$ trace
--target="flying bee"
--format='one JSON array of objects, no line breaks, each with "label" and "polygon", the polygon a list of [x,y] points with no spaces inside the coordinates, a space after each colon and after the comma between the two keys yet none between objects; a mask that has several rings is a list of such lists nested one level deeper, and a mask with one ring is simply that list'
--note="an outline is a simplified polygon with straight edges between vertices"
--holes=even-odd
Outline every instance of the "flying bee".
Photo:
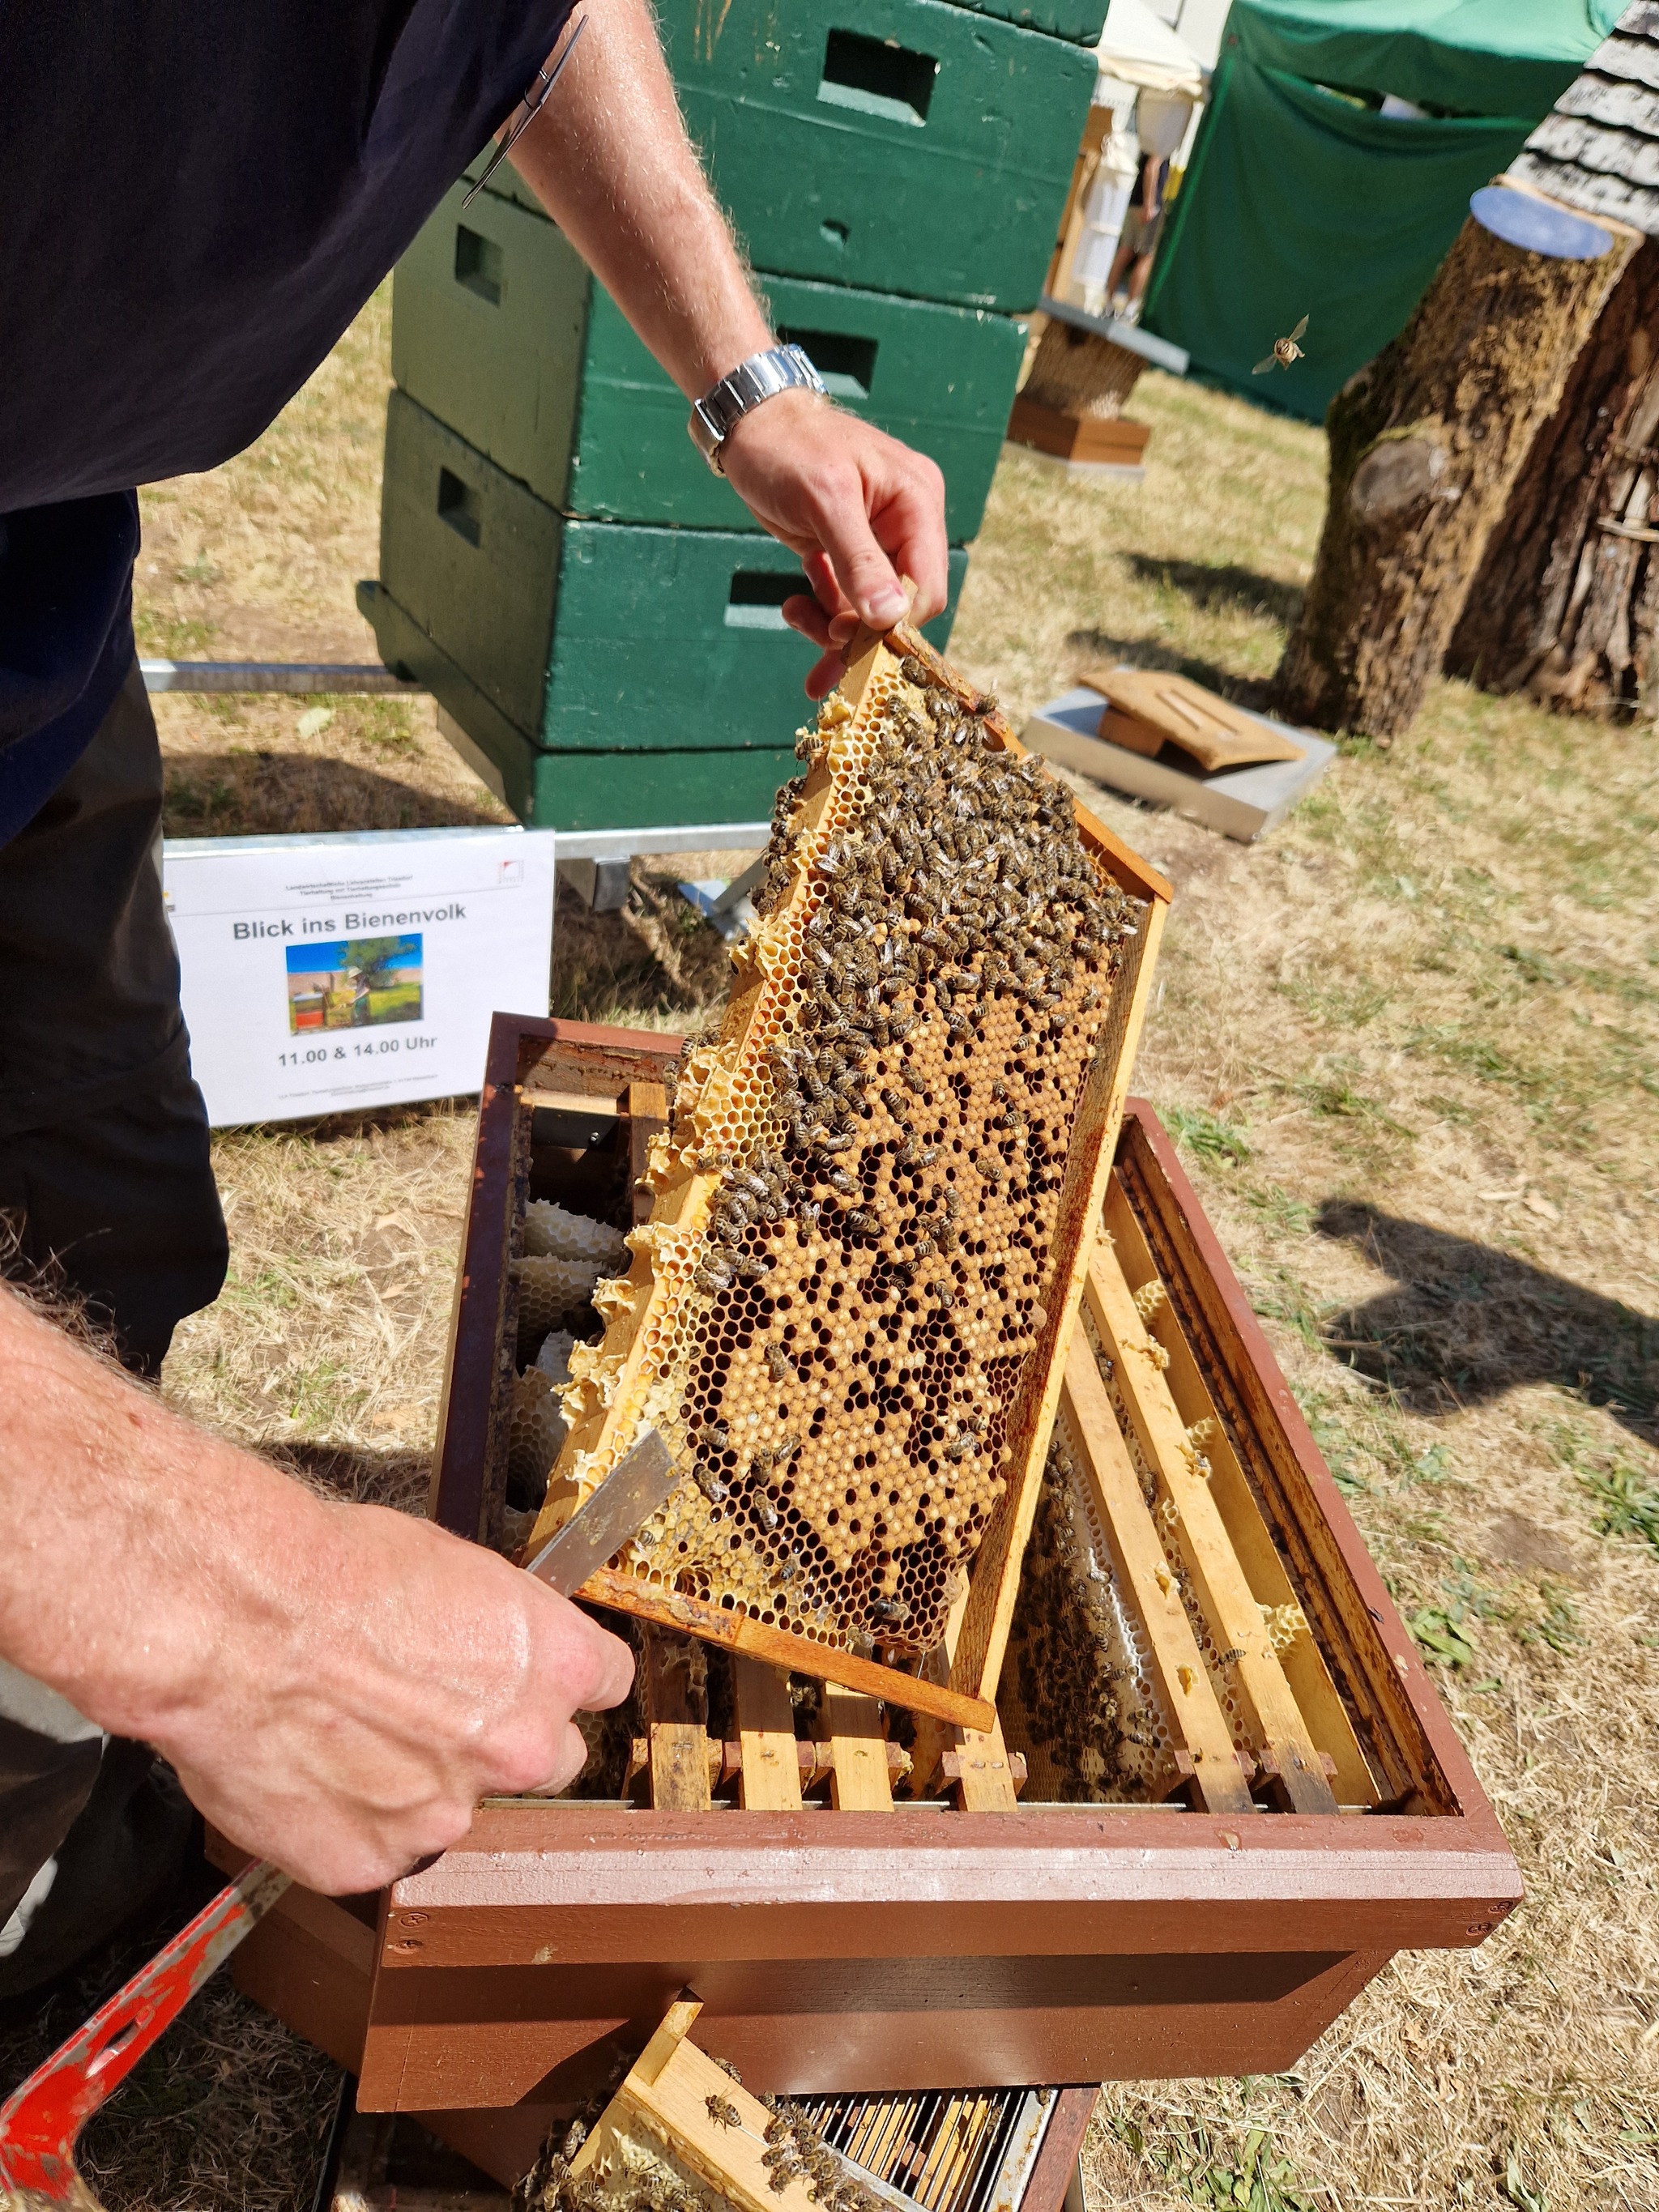
[{"label": "flying bee", "polygon": [[1307,331],[1309,318],[1305,313],[1287,337],[1274,339],[1270,354],[1255,366],[1252,374],[1268,373],[1277,367],[1288,371],[1297,361],[1306,356],[1298,342]]}]

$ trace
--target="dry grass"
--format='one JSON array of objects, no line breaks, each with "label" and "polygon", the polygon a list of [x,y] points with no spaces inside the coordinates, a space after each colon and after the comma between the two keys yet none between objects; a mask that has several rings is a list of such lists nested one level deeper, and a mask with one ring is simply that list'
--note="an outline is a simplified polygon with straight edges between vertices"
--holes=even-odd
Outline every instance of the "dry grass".
[{"label": "dry grass", "polygon": [[[1111,2087],[1088,2152],[1097,2212],[1133,2205],[1547,2208],[1552,2212],[1659,2205],[1659,1865],[1650,1778],[1659,1770],[1659,1175],[1650,1137],[1659,1077],[1658,744],[1653,734],[1563,720],[1440,684],[1413,733],[1389,754],[1349,746],[1312,802],[1260,849],[1090,793],[1091,803],[1176,878],[1178,894],[1139,1081],[1170,1121],[1370,1545],[1421,1640],[1528,1875],[1529,1903],[1480,1951],[1397,1961],[1288,2077]],[[224,1137],[217,1147],[234,1249],[227,1297],[181,1332],[167,1387],[197,1413],[354,1492],[413,1500],[430,1442],[471,1128],[466,1111],[443,1109]],[[1104,653],[1178,667],[1244,697],[1270,675],[1321,520],[1322,440],[1239,403],[1148,376],[1132,408],[1156,425],[1144,487],[1067,486],[1021,456],[1006,459],[966,590],[955,646],[966,667],[1024,711]],[[143,615],[152,648],[197,624],[205,651],[367,652],[349,586],[373,568],[384,307],[374,306],[261,446],[220,475],[148,497]],[[330,729],[302,740],[293,702],[226,713],[166,702],[173,831],[473,817],[495,811],[413,708],[342,703]],[[227,1996],[180,2033],[171,2095],[198,2085],[200,2152],[160,2162],[137,2090],[100,2125],[100,2186],[113,2208],[303,2205],[331,2075]],[[687,859],[639,886],[625,916],[561,916],[556,1012],[679,1027],[719,996],[723,959],[666,894],[671,874],[714,872]],[[180,580],[201,557],[217,579]]]},{"label": "dry grass", "polygon": [[[1659,742],[1653,732],[1571,721],[1440,684],[1414,731],[1389,752],[1350,745],[1311,801],[1262,848],[1244,848],[1080,784],[1091,804],[1177,884],[1158,1002],[1137,1078],[1182,1137],[1209,1208],[1401,1605],[1438,1668],[1445,1697],[1524,1868],[1529,1903],[1480,1952],[1401,1960],[1283,2080],[1111,2088],[1091,2143],[1097,2204],[1600,2207],[1659,2205],[1659,1859],[1650,1782],[1659,1751],[1659,1169],[1652,1138],[1659,1082]],[[1272,671],[1321,520],[1322,439],[1239,403],[1148,378],[1134,405],[1157,425],[1144,488],[1067,489],[1028,460],[1005,461],[956,635],[963,665],[1023,713],[1103,653],[1183,671],[1248,701]]]}]

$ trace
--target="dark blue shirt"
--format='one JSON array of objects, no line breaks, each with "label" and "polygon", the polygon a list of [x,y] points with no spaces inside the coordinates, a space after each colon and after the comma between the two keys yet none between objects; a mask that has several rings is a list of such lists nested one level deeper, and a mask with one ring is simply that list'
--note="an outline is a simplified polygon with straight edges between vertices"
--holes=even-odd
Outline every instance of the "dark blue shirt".
[{"label": "dark blue shirt", "polygon": [[216,467],[258,434],[318,365],[460,172],[518,104],[570,11],[570,0],[0,0],[0,841],[28,820],[88,741],[131,661],[131,573],[137,542],[136,484]]}]

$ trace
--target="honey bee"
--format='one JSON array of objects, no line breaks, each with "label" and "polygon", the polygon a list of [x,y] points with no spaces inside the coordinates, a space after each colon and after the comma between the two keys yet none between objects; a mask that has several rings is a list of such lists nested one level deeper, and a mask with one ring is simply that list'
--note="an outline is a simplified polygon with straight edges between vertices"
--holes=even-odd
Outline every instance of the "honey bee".
[{"label": "honey bee", "polygon": [[1252,374],[1261,374],[1279,368],[1289,370],[1297,361],[1305,357],[1305,352],[1298,342],[1307,331],[1309,317],[1304,313],[1288,336],[1274,339],[1270,353],[1255,366]]},{"label": "honey bee", "polygon": [[717,2093],[711,2093],[705,2098],[705,2108],[712,2123],[726,2130],[741,2126],[741,2116],[737,2107]]}]

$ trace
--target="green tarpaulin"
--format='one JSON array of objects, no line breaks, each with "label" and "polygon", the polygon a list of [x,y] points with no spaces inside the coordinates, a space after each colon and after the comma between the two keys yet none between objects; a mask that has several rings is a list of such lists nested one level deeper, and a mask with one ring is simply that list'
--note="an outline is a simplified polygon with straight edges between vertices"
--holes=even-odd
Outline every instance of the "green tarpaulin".
[{"label": "green tarpaulin", "polygon": [[[1187,349],[1196,368],[1225,384],[1318,421],[1334,392],[1402,328],[1464,220],[1471,192],[1502,171],[1618,17],[1620,0],[1235,0],[1203,121],[1153,273],[1144,318],[1147,328]],[[1253,366],[1307,313],[1306,360],[1258,378]],[[1389,94],[1450,113],[1385,118],[1364,97]]]}]

